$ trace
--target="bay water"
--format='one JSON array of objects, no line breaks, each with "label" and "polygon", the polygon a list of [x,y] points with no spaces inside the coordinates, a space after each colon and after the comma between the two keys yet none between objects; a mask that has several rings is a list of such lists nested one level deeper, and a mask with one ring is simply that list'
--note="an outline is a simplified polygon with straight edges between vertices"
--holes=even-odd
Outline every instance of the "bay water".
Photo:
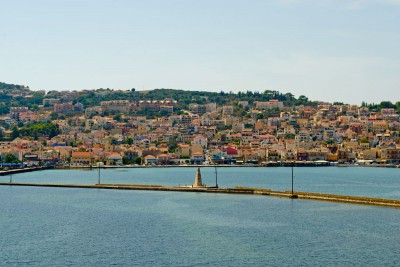
[{"label": "bay water", "polygon": [[[161,192],[90,189],[0,186],[0,266],[231,266],[398,266],[400,258],[400,209],[302,200],[283,199],[265,196],[213,194],[183,192]],[[357,168],[295,168],[295,189],[303,191],[364,195],[382,197],[399,198],[399,169]],[[142,168],[138,169],[113,169],[101,170],[102,183],[158,184],[167,185],[190,184],[194,181],[195,168]],[[218,168],[218,181],[221,187],[230,187],[238,185],[264,187],[280,190],[290,190],[291,168]],[[12,175],[15,182],[71,183],[97,183],[98,171],[68,170],[49,170]],[[203,179],[210,185],[215,182],[214,168],[202,168]],[[0,177],[5,182],[8,177]]]}]

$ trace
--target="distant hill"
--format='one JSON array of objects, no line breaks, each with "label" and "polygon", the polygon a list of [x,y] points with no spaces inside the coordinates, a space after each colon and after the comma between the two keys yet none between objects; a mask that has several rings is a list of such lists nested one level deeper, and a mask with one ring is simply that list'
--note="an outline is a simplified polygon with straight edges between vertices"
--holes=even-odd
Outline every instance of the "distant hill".
[{"label": "distant hill", "polygon": [[[167,89],[163,88],[159,89],[141,91],[137,91],[133,88],[129,90],[108,89],[90,89],[70,92],[58,91],[50,91],[45,95],[30,90],[28,86],[0,82],[0,114],[6,114],[11,106],[26,106],[31,109],[37,109],[38,105],[42,104],[43,98],[58,98],[64,101],[73,101],[73,103],[79,102],[83,104],[85,108],[100,105],[101,101],[114,100],[127,100],[131,101],[150,100],[162,100],[168,98],[178,100],[178,109],[187,109],[190,103],[204,104],[214,102],[220,105],[227,105],[231,104],[236,105],[240,101],[248,101],[250,105],[257,101],[267,101],[275,99],[283,102],[285,106],[296,106],[300,105],[317,106],[319,102],[310,100],[306,96],[302,95],[296,98],[292,93],[284,93],[274,90],[266,90],[262,92],[254,91],[240,91],[236,93],[220,91],[221,92],[197,91],[178,89]],[[373,111],[378,111],[382,108],[395,108],[397,112],[400,112],[400,102],[382,101],[384,102],[370,104],[363,102],[361,106],[367,106]],[[333,102],[333,104],[340,105],[344,103]],[[71,94],[67,98],[65,94]]]},{"label": "distant hill", "polygon": [[3,90],[3,92],[11,91],[16,90],[29,90],[29,87],[27,86],[22,85],[10,84],[2,82],[0,82],[0,90]]}]

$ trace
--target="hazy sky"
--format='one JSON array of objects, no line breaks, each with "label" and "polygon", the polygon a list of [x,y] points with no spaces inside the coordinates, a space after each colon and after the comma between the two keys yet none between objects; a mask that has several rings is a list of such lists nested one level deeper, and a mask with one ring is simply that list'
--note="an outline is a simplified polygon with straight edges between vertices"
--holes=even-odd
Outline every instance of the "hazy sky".
[{"label": "hazy sky", "polygon": [[314,100],[335,101],[358,104],[363,100],[370,102],[379,102],[383,100],[400,101],[400,0],[140,0],[0,0],[0,81],[28,85],[34,90],[78,90],[86,88],[144,89],[165,88],[211,91],[244,91],[249,90],[262,92],[267,89],[291,92],[297,97],[303,94]]}]

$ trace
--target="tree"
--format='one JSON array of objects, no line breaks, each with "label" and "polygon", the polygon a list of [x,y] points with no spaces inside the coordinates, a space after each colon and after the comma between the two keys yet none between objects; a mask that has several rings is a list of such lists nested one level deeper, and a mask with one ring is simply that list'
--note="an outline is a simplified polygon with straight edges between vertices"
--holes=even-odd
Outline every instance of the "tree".
[{"label": "tree", "polygon": [[124,142],[125,144],[132,145],[133,143],[133,139],[130,137],[129,137],[125,139]]},{"label": "tree", "polygon": [[122,159],[123,164],[125,165],[129,164],[130,160],[127,158],[129,157],[123,156]]},{"label": "tree", "polygon": [[10,153],[6,155],[5,160],[6,163],[17,163],[19,162],[18,158],[14,155]]},{"label": "tree", "polygon": [[380,108],[396,108],[396,106],[389,101],[382,101],[380,104]]},{"label": "tree", "polygon": [[285,133],[285,138],[288,139],[295,139],[295,135],[291,133],[287,133],[286,135]]},{"label": "tree", "polygon": [[333,105],[344,105],[344,103],[342,102],[333,102]]},{"label": "tree", "polygon": [[58,113],[54,112],[53,111],[50,115],[51,120],[57,120],[58,118]]},{"label": "tree", "polygon": [[137,164],[141,164],[142,160],[142,158],[141,157],[138,157],[134,158],[134,163]]},{"label": "tree", "polygon": [[121,114],[118,114],[114,116],[113,119],[119,122],[121,122],[122,118],[121,120]]},{"label": "tree", "polygon": [[53,127],[50,129],[49,138],[50,139],[58,135],[58,132],[56,128],[54,127]]},{"label": "tree", "polygon": [[12,140],[13,140],[19,137],[20,133],[17,126],[13,126],[11,136]]}]

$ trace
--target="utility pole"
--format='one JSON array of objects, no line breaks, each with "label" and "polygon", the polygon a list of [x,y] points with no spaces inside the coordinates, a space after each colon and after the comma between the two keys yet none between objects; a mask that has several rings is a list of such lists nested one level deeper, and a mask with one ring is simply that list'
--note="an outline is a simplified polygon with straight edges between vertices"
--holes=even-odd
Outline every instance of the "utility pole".
[{"label": "utility pole", "polygon": [[91,137],[92,137],[91,140],[90,156],[90,170],[92,170],[92,159],[93,147],[93,143],[94,135],[92,132]]},{"label": "utility pole", "polygon": [[293,161],[292,163],[292,167],[291,174],[292,172],[291,183],[291,194],[290,198],[295,199],[299,198],[298,197],[298,195],[295,195],[294,192],[293,188],[294,182],[294,169],[295,161]]},{"label": "utility pole", "polygon": [[12,173],[10,173],[10,185],[12,182]]},{"label": "utility pole", "polygon": [[292,173],[291,178],[291,193],[293,196],[293,183],[294,169],[294,160],[292,163],[291,175]]},{"label": "utility pole", "polygon": [[98,184],[100,184],[100,175],[101,177],[100,168],[100,162],[98,162]]},{"label": "utility pole", "polygon": [[215,166],[215,176],[216,188],[218,188],[218,179],[217,166]]}]

